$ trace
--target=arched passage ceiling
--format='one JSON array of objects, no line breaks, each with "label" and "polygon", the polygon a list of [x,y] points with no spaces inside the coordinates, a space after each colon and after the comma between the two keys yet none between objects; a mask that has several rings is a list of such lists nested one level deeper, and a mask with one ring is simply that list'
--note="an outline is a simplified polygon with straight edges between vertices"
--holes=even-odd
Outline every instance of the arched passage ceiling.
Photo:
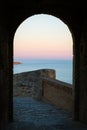
[{"label": "arched passage ceiling", "polygon": [[[37,14],[43,13],[48,14],[54,15],[55,16],[59,18],[65,22],[72,30],[77,30],[81,25],[83,18],[83,17],[85,14],[85,3],[82,3],[81,1],[77,4],[72,0],[71,1],[59,0],[29,0],[31,1],[27,0],[14,0],[10,1],[8,0],[6,4],[5,2],[1,7],[5,6],[4,7],[5,11],[4,9],[3,15],[4,13],[6,17],[7,16],[8,17],[4,19],[8,19],[9,17],[9,21],[7,23],[7,27],[11,29],[13,29],[14,32],[21,23],[22,22],[27,18],[32,15]],[[2,11],[1,8],[0,10]],[[5,14],[7,13],[7,15]],[[78,23],[80,24],[77,24]]]},{"label": "arched passage ceiling", "polygon": [[[1,0],[0,3],[0,20],[1,36],[6,41],[1,42],[1,55],[1,61],[4,65],[5,66],[1,66],[2,70],[1,72],[2,76],[1,79],[8,79],[4,81],[6,82],[5,83],[1,81],[1,85],[0,83],[1,89],[1,106],[2,111],[0,116],[5,115],[6,117],[1,119],[1,122],[5,122],[6,119],[7,121],[7,115],[8,111],[6,114],[7,109],[10,108],[9,109],[9,119],[12,120],[12,115],[13,109],[12,111],[13,106],[12,105],[13,101],[12,96],[12,84],[13,86],[12,75],[13,55],[13,47],[12,42],[14,34],[18,26],[27,18],[32,15],[41,13],[54,15],[64,21],[75,35],[75,40],[76,40],[74,45],[75,65],[75,88],[75,97],[74,110],[74,114],[75,118],[83,121],[87,123],[87,104],[86,106],[87,98],[87,92],[84,90],[87,90],[87,69],[86,65],[84,70],[84,62],[87,66],[87,49],[86,45],[87,45],[86,35],[87,30],[85,29],[86,27],[87,16],[86,11],[87,8],[86,1],[85,2],[81,0],[77,3],[72,0],[66,2],[66,0],[5,0]],[[9,87],[9,99],[8,108],[7,107],[8,98],[5,96],[4,95],[8,93],[7,90]],[[80,49],[81,45],[83,48],[81,49],[85,50],[82,52],[84,52],[82,56],[80,54]],[[4,99],[6,103],[4,108],[3,100]],[[4,31],[7,33],[6,38],[4,35]],[[79,33],[83,33],[83,36],[78,35],[78,33]],[[9,64],[9,75],[7,69],[8,67]],[[81,44],[81,40],[84,40],[83,44],[82,42]],[[82,32],[82,26],[84,27]],[[2,35],[2,31],[3,29],[3,33]],[[5,86],[6,90],[4,88]],[[84,95],[84,97],[81,96]],[[2,45],[4,44],[5,46]],[[85,58],[84,56],[85,53]],[[84,26],[83,24],[84,22]],[[81,71],[80,69],[81,67]]]}]

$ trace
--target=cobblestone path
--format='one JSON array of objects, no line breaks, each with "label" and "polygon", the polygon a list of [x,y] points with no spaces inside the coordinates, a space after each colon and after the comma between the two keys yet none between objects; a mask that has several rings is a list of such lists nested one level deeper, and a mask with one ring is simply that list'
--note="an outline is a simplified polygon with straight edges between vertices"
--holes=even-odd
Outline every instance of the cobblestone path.
[{"label": "cobblestone path", "polygon": [[56,107],[46,103],[39,101],[37,101],[31,98],[14,98],[14,122],[9,125],[7,130],[87,130],[87,127],[84,125],[78,122],[76,122],[72,121],[72,119],[71,114],[67,111],[60,109],[56,108]]}]

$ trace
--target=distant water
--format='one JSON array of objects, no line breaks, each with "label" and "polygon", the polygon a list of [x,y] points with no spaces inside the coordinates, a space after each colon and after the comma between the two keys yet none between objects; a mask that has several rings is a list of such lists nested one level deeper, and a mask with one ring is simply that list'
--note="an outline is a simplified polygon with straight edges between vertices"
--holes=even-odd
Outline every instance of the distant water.
[{"label": "distant water", "polygon": [[31,71],[39,69],[55,69],[56,71],[56,79],[69,83],[73,84],[72,83],[72,60],[40,60],[40,59],[38,60],[34,59],[36,60],[32,59],[33,60],[29,59],[16,59],[13,61],[17,61],[22,63],[23,64],[14,65],[14,71],[13,69],[14,74],[18,73],[23,72]]}]

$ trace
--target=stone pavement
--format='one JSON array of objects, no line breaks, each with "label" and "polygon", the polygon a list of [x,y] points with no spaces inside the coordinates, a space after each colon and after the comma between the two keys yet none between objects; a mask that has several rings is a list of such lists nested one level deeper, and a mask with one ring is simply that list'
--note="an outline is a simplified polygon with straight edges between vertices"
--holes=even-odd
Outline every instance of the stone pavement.
[{"label": "stone pavement", "polygon": [[87,126],[85,126],[85,125],[78,122],[73,121],[72,118],[71,113],[70,113],[67,111],[60,109],[56,108],[56,107],[46,103],[39,101],[33,100],[35,99],[24,97],[26,98],[16,98],[15,96],[14,101],[14,122],[9,125],[7,129],[8,130],[87,130]]}]

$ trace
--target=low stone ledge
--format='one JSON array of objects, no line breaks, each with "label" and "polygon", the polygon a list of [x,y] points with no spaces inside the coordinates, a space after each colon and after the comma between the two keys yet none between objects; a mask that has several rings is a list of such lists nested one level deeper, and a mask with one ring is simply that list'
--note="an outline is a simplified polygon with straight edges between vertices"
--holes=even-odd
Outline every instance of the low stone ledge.
[{"label": "low stone ledge", "polygon": [[55,79],[55,70],[49,69],[42,69],[33,71],[18,73],[19,74],[14,74],[13,80],[14,90],[14,96],[24,96],[22,97],[30,96],[36,99],[40,100],[42,97],[42,77],[47,77]]},{"label": "low stone ledge", "polygon": [[72,85],[55,79],[55,70],[46,69],[43,69],[34,71],[26,72],[25,72],[17,74],[14,75],[14,96],[30,96],[36,99],[40,100],[44,100],[49,102],[61,108],[70,110],[71,111],[72,111],[73,101],[73,90]]},{"label": "low stone ledge", "polygon": [[42,83],[42,96],[43,94],[42,99],[44,100],[51,103],[51,104],[55,104],[54,105],[64,109],[69,109],[67,110],[72,111],[73,105],[73,90],[72,85],[61,81],[55,80],[48,78],[43,78]]},{"label": "low stone ledge", "polygon": [[39,78],[34,76],[32,76],[27,73],[21,73],[23,74],[18,74],[14,75],[14,83],[13,81],[14,89],[14,96],[25,97],[30,97],[40,100],[42,96],[42,82],[40,76]]}]

